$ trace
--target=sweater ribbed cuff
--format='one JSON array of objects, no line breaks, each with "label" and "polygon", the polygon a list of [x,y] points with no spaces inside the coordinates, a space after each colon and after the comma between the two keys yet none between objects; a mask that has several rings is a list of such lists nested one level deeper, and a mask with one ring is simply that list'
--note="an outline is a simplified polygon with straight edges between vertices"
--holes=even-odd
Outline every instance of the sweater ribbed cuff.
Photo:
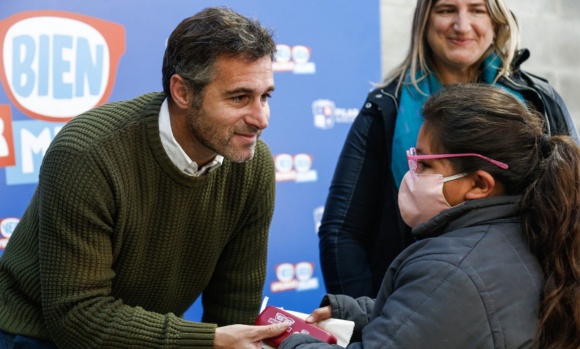
[{"label": "sweater ribbed cuff", "polygon": [[214,348],[215,331],[217,326],[213,324],[194,322],[185,322],[180,326],[179,343],[179,347],[190,348]]}]

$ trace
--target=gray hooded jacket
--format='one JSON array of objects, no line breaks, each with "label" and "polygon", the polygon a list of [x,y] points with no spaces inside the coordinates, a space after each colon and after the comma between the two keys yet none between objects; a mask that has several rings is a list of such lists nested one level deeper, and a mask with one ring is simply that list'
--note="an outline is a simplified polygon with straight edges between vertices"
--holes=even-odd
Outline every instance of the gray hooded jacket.
[{"label": "gray hooded jacket", "polygon": [[[356,324],[354,338],[348,348],[446,348],[532,348],[538,322],[538,314],[543,278],[539,263],[529,249],[516,212],[519,197],[503,196],[471,201],[447,210],[412,231],[418,240],[401,253],[389,267],[376,300],[365,297],[356,299],[341,295],[326,295],[321,305],[331,305],[333,317],[353,320]],[[303,349],[339,347],[328,345],[306,335],[292,335],[281,344],[280,349],[298,348]]]}]

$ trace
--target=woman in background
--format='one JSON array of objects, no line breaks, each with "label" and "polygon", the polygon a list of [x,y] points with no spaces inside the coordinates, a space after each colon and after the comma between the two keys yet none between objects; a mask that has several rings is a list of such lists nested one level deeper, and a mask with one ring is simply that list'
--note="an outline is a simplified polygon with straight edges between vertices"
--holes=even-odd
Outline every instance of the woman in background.
[{"label": "woman in background", "polygon": [[405,151],[414,145],[422,122],[420,111],[426,98],[448,84],[462,82],[479,82],[499,86],[540,113],[545,122],[545,132],[549,135],[570,135],[577,141],[578,135],[574,124],[561,98],[547,82],[521,70],[519,65],[529,57],[528,50],[519,50],[519,32],[515,18],[502,0],[418,0],[414,15],[409,52],[404,61],[385,81],[383,86],[370,92],[347,137],[335,170],[319,232],[321,265],[327,292],[354,296],[376,296],[387,267],[400,252],[414,241],[408,226],[402,221],[397,203],[397,193],[407,166]]},{"label": "woman in background", "polygon": [[[475,348],[507,348],[578,349],[580,344],[580,216],[577,211],[580,206],[580,148],[570,136],[546,136],[542,118],[519,102],[510,92],[485,84],[456,84],[445,87],[424,104],[424,122],[420,129],[416,147],[407,151],[408,169],[402,182],[398,200],[404,222],[413,227],[412,234],[418,240],[401,253],[389,267],[376,300],[366,297],[354,298],[343,295],[326,295],[319,309],[312,313],[309,322],[317,322],[332,317],[355,321],[354,341],[347,348],[428,348],[432,349]],[[303,349],[326,348],[332,347],[308,335],[292,335],[281,344],[280,349]]]}]

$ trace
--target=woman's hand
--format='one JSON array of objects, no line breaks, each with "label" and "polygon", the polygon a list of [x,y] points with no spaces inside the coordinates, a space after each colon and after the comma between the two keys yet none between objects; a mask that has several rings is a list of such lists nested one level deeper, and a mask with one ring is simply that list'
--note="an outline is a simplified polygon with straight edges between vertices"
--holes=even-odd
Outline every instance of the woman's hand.
[{"label": "woman's hand", "polygon": [[287,322],[282,322],[274,324],[260,326],[238,325],[232,325],[216,328],[214,344],[214,349],[230,349],[234,348],[239,349],[261,349],[262,347],[260,341],[267,338],[275,337],[284,333],[288,329],[289,325]]},{"label": "woman's hand", "polygon": [[317,323],[324,320],[328,319],[332,317],[331,307],[330,305],[328,306],[322,307],[314,310],[305,320],[306,322],[311,323]]}]

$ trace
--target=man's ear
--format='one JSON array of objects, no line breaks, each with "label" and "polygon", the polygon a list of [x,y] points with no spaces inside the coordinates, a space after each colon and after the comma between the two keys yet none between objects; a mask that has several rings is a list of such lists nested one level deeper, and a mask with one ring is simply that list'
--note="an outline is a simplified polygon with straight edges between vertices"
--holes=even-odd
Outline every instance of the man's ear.
[{"label": "man's ear", "polygon": [[185,80],[179,74],[173,74],[170,79],[170,91],[172,99],[176,106],[181,109],[187,109],[191,106],[192,96],[192,91],[188,86]]},{"label": "man's ear", "polygon": [[470,200],[479,199],[488,197],[498,195],[499,183],[497,183],[492,175],[487,172],[482,170],[478,170],[470,175],[473,182],[472,186],[465,194],[465,199]]}]

